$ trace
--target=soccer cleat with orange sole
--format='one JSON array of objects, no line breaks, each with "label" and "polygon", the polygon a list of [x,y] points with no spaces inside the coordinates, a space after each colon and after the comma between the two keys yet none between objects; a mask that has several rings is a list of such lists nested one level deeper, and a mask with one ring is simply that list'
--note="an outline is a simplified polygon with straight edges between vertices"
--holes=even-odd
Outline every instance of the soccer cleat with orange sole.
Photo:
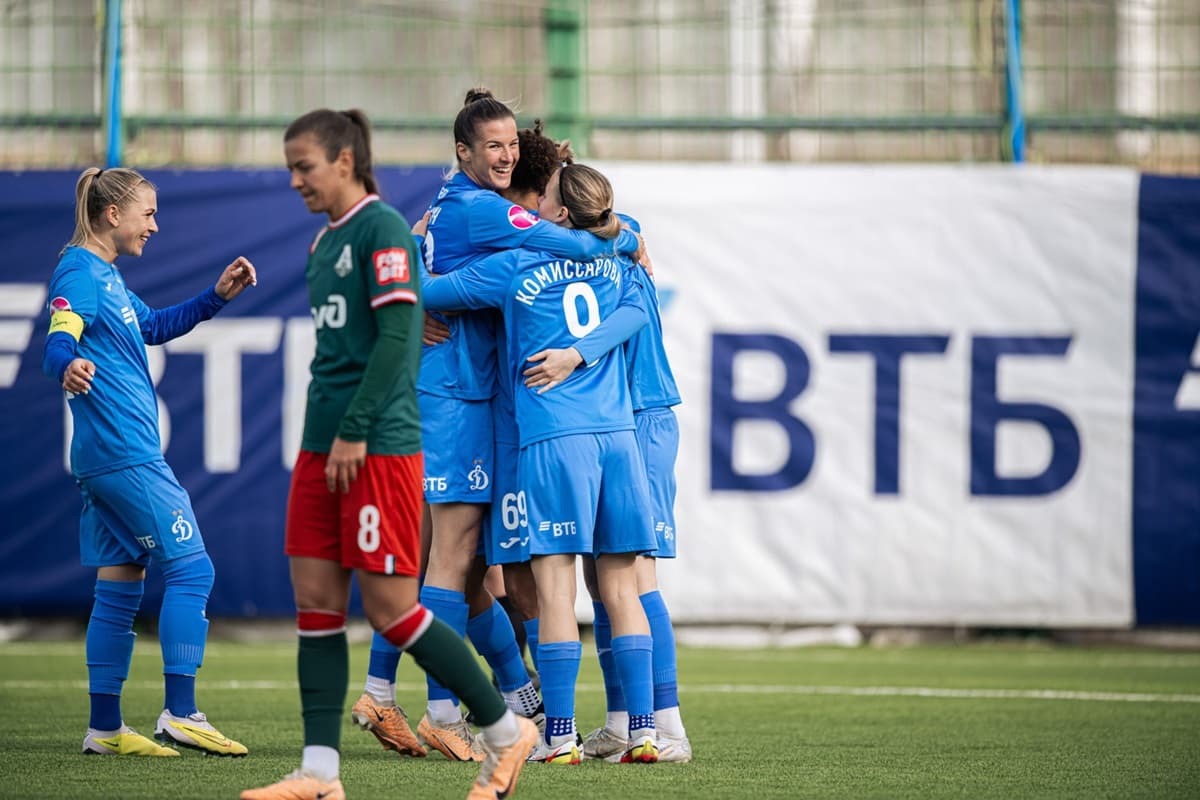
[{"label": "soccer cleat with orange sole", "polygon": [[401,707],[397,705],[386,706],[378,704],[369,694],[364,693],[355,703],[351,711],[351,718],[359,726],[373,734],[385,749],[396,751],[402,755],[417,757],[425,757],[427,752],[409,727],[406,715]]},{"label": "soccer cleat with orange sole", "polygon": [[502,800],[511,796],[517,784],[518,777],[530,753],[539,740],[539,735],[536,725],[527,718],[518,717],[520,734],[516,742],[506,747],[493,749],[487,742],[485,735],[480,737],[483,749],[486,755],[479,774],[468,795],[467,800]]},{"label": "soccer cleat with orange sole", "polygon": [[346,800],[343,784],[336,778],[331,781],[326,781],[297,769],[280,781],[270,785],[241,792],[239,800]]},{"label": "soccer cleat with orange sole", "polygon": [[426,713],[419,722],[417,733],[420,742],[441,752],[447,759],[454,761],[483,761],[486,755],[464,719],[446,726],[435,726]]}]

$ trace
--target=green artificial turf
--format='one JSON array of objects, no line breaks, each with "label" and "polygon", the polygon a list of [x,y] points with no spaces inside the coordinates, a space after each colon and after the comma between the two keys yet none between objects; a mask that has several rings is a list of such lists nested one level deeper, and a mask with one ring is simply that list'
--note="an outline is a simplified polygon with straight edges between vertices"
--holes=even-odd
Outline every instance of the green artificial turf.
[{"label": "green artificial turf", "polygon": [[[680,648],[679,666],[683,715],[696,757],[691,764],[626,765],[586,762],[578,767],[528,765],[515,797],[553,800],[568,798],[943,798],[1192,798],[1200,796],[1200,653],[1077,648],[1012,643],[896,648],[735,650]],[[199,704],[221,731],[250,747],[250,757],[237,760],[211,758],[186,750],[180,759],[85,757],[79,751],[88,716],[82,642],[0,644],[0,798],[236,798],[241,789],[272,782],[298,766],[302,743],[293,644],[211,643],[198,685]],[[348,722],[343,732],[342,775],[349,798],[464,798],[478,766],[448,762],[436,754],[422,760],[399,758]],[[149,735],[162,704],[159,651],[153,640],[141,638],[122,705],[127,723]],[[580,678],[576,715],[583,733],[603,721],[603,693],[591,643],[587,643]],[[407,657],[400,668],[398,698],[415,726],[424,705],[423,677]],[[352,646],[352,683],[346,708],[361,691],[368,646]]]}]

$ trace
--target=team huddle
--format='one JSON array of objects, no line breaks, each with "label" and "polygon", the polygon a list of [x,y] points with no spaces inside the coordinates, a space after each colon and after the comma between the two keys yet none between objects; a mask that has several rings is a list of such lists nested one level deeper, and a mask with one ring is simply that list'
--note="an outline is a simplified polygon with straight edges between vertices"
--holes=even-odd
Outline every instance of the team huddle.
[{"label": "team huddle", "polygon": [[[316,334],[302,440],[289,491],[285,540],[296,604],[304,746],[300,768],[279,782],[242,792],[243,800],[343,799],[338,749],[350,675],[346,620],[351,577],[356,575],[365,613],[375,632],[365,684],[350,716],[389,749],[418,758],[434,748],[449,759],[482,762],[468,798],[509,797],[526,762],[577,764],[585,757],[632,764],[691,760],[691,749],[679,712],[672,623],[656,584],[655,559],[674,557],[674,469],[679,433],[673,410],[680,400],[664,351],[657,297],[638,223],[614,210],[613,188],[599,171],[574,161],[569,148],[532,129],[518,131],[513,112],[485,90],[471,90],[454,123],[457,168],[414,228],[380,198],[372,168],[369,125],[361,111],[314,110],[293,121],[283,137],[287,169],[307,209],[329,218],[311,244],[305,273]],[[75,423],[71,468],[82,490],[81,558],[99,571],[87,642],[91,710],[85,754],[177,756],[179,746],[235,757],[248,749],[217,731],[195,705],[195,683],[208,629],[203,614],[214,576],[189,499],[159,452],[154,395],[144,347],[185,334],[258,280],[253,265],[243,257],[228,265],[213,288],[175,307],[151,310],[127,289],[112,263],[118,255],[139,255],[155,227],[155,188],[133,169],[86,170],[77,185],[76,229],[50,284],[51,327],[42,366],[67,392]],[[132,654],[132,627],[149,558],[158,559],[167,583],[160,620],[166,698],[153,741],[124,724],[119,699]],[[606,692],[606,721],[584,737],[575,727],[575,685],[583,652],[574,611],[576,560],[580,557],[595,612],[594,635]],[[405,651],[428,676],[427,707],[414,732],[395,698],[395,672]],[[490,666],[491,681],[470,652],[466,638]]]}]

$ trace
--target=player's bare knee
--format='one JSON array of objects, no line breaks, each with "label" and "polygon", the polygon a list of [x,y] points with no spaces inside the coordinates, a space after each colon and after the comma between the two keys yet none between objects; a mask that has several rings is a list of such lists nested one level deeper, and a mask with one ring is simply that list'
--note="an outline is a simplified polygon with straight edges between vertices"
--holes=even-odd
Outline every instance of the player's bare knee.
[{"label": "player's bare knee", "polygon": [[637,583],[639,595],[655,591],[658,589],[656,570],[656,566],[657,560],[653,557],[637,556],[635,568],[637,575]]}]

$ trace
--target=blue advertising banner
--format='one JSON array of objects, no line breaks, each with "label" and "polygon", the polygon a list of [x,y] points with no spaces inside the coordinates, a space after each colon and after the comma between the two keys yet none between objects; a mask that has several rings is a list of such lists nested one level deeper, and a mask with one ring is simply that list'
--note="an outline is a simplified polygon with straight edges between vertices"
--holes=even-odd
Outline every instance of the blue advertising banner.
[{"label": "blue advertising banner", "polygon": [[1143,175],[1139,195],[1138,266],[1134,408],[1134,510],[1133,533],[1136,614],[1139,624],[1200,624],[1200,180]]},{"label": "blue advertising banner", "polygon": [[[151,354],[152,372],[161,371],[157,381],[167,460],[189,493],[217,575],[208,614],[289,616],[294,613],[283,545],[284,516],[291,455],[282,441],[285,370],[289,331],[311,350],[311,322],[303,276],[308,246],[327,218],[308,213],[282,171],[147,171],[158,190],[158,227],[142,258],[117,260],[129,287],[153,308],[171,305],[201,292],[236,256],[245,255],[256,265],[259,283],[195,331],[207,337],[200,347],[166,348],[168,356]],[[90,609],[94,571],[79,566],[78,535],[80,495],[66,467],[68,413],[61,390],[40,372],[41,353],[48,323],[45,290],[61,248],[72,234],[75,172],[0,173],[0,238],[7,252],[0,265],[0,442],[6,455],[0,470],[0,614],[80,614]],[[441,185],[443,169],[436,167],[379,169],[383,196],[411,222],[419,218]],[[152,565],[143,609],[157,609],[163,583]],[[301,397],[307,382],[305,354],[287,378]]]}]

